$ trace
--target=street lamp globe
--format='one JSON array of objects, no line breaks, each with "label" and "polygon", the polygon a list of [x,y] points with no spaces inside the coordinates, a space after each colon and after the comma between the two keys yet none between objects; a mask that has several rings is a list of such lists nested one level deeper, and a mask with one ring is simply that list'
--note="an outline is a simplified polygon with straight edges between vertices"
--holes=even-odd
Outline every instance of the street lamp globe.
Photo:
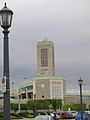
[{"label": "street lamp globe", "polygon": [[13,14],[12,9],[11,11],[8,7],[7,9],[6,2],[4,8],[0,10],[0,15],[1,19],[0,23],[2,28],[7,29],[10,27],[11,27],[12,17]]},{"label": "street lamp globe", "polygon": [[83,80],[80,78],[78,81],[79,85],[82,85],[83,84]]}]

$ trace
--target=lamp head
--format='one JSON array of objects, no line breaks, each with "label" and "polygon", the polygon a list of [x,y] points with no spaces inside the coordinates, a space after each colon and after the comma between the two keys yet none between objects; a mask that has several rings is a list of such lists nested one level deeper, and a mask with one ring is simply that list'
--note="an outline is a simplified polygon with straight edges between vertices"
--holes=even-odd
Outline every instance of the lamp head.
[{"label": "lamp head", "polygon": [[0,20],[1,18],[0,23],[2,28],[7,29],[10,27],[11,27],[12,17],[13,14],[12,9],[11,11],[8,7],[7,9],[6,2],[4,8],[0,10]]},{"label": "lamp head", "polygon": [[80,76],[80,79],[78,81],[79,85],[82,85],[83,83],[83,81]]}]

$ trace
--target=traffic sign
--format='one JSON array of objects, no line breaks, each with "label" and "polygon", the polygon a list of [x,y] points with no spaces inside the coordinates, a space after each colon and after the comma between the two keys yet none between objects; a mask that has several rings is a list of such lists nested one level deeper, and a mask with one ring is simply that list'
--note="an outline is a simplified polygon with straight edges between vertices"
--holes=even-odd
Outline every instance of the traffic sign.
[{"label": "traffic sign", "polygon": [[1,87],[1,91],[2,93],[6,92],[6,76],[4,76],[3,78],[2,76]]}]

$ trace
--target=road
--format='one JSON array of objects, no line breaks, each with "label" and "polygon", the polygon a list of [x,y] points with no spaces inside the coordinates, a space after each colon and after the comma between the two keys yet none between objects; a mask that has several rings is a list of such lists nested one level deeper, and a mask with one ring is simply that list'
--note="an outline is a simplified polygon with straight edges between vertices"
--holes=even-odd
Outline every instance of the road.
[{"label": "road", "polygon": [[[35,120],[32,118],[24,118],[22,119],[11,119],[14,120]],[[76,120],[74,119],[61,119],[64,120]]]}]

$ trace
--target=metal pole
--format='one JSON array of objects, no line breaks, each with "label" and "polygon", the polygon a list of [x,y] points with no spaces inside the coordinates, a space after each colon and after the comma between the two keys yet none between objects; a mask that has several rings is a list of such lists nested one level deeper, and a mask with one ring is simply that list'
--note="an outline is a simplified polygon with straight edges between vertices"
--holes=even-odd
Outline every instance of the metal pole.
[{"label": "metal pole", "polygon": [[21,105],[20,107],[21,101],[21,95],[20,90],[19,88],[18,101],[19,99],[18,104],[18,111],[20,114],[21,110]]},{"label": "metal pole", "polygon": [[12,82],[12,93],[13,99],[15,97],[14,94],[14,82]]},{"label": "metal pole", "polygon": [[19,105],[18,103],[19,107],[18,105],[19,110],[19,114],[21,112],[20,103],[21,103],[20,100],[20,95],[19,97]]},{"label": "metal pole", "polygon": [[80,85],[80,108],[81,116],[81,120],[83,120],[83,110],[82,97],[82,84],[78,84]]},{"label": "metal pole", "polygon": [[3,34],[4,32],[4,62],[3,71],[3,75],[6,76],[6,92],[4,94],[4,120],[10,120],[10,87],[9,74],[9,48],[8,37],[8,33],[9,33],[8,29],[4,29]]},{"label": "metal pole", "polygon": [[36,94],[33,94],[34,100],[34,114],[36,117],[36,99],[35,101],[36,97]]}]

